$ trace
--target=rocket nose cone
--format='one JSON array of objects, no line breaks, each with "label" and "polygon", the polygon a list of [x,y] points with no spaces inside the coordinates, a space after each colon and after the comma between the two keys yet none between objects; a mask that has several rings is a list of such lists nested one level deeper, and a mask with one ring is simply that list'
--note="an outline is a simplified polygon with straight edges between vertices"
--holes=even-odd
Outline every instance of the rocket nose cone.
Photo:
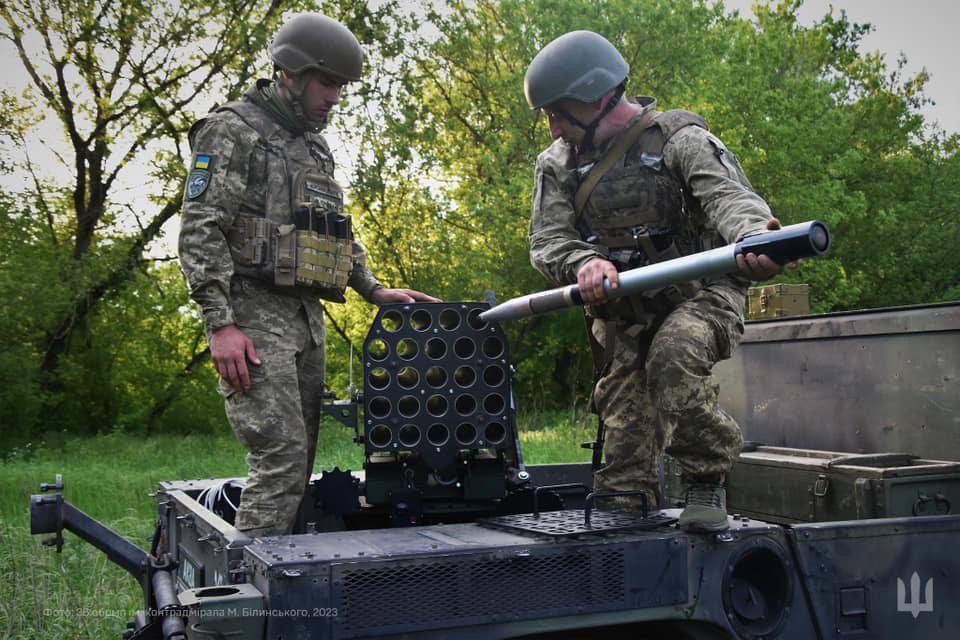
[{"label": "rocket nose cone", "polygon": [[482,322],[492,322],[500,320],[504,312],[502,305],[498,305],[480,313],[477,317]]}]

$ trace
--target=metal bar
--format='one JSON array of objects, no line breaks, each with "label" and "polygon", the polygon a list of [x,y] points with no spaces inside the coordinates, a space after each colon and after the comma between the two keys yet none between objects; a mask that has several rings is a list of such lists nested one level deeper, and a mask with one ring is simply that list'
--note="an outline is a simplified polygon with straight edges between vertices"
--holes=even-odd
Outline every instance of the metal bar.
[{"label": "metal bar", "polygon": [[575,483],[568,483],[564,484],[539,486],[534,489],[533,498],[533,517],[539,517],[539,500],[538,496],[540,491],[553,491],[558,492],[575,490],[582,490],[585,494],[590,494],[590,488],[583,484]]},{"label": "metal bar", "polygon": [[36,495],[31,497],[31,532],[35,534],[54,533],[58,534],[63,529],[69,530],[107,555],[110,560],[124,569],[139,582],[142,583],[146,570],[148,555],[145,551],[67,502],[57,500],[57,496],[44,496]]},{"label": "metal bar", "polygon": [[646,491],[639,490],[633,491],[622,491],[595,493],[589,493],[585,499],[584,514],[584,526],[590,528],[590,522],[594,501],[598,498],[641,496],[642,500],[642,509],[641,514],[643,518],[648,517],[648,503]]}]

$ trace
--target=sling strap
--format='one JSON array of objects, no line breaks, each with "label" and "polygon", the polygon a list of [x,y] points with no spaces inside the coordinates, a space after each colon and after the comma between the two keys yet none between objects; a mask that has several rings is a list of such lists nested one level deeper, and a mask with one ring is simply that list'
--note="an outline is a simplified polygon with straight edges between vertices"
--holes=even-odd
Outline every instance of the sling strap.
[{"label": "sling strap", "polygon": [[651,108],[630,126],[625,133],[613,146],[609,148],[597,162],[577,191],[574,198],[574,210],[578,221],[588,200],[594,189],[601,179],[626,153],[635,143],[646,129],[652,124],[657,112]]}]

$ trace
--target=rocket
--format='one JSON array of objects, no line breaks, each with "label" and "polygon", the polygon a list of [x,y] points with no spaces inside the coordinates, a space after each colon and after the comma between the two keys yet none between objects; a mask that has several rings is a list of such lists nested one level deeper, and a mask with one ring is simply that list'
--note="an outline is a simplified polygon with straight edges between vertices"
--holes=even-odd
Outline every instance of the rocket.
[{"label": "rocket", "polygon": [[[804,258],[827,256],[831,247],[830,233],[826,225],[819,221],[809,221],[749,236],[736,243],[678,258],[623,271],[619,275],[619,287],[611,290],[608,282],[604,281],[604,289],[609,300],[682,282],[720,276],[739,271],[737,256],[749,254],[766,255],[779,264],[786,264]],[[486,322],[513,320],[584,304],[577,284],[573,284],[511,299],[480,314],[479,318]]]}]

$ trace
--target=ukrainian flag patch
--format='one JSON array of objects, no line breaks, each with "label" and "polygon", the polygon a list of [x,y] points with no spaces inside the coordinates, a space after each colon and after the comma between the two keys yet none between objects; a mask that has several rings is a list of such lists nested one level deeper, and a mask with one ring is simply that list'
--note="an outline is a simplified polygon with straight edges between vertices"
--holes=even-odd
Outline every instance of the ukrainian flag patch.
[{"label": "ukrainian flag patch", "polygon": [[197,155],[194,162],[193,169],[202,170],[209,170],[212,163],[212,156],[208,155]]}]

